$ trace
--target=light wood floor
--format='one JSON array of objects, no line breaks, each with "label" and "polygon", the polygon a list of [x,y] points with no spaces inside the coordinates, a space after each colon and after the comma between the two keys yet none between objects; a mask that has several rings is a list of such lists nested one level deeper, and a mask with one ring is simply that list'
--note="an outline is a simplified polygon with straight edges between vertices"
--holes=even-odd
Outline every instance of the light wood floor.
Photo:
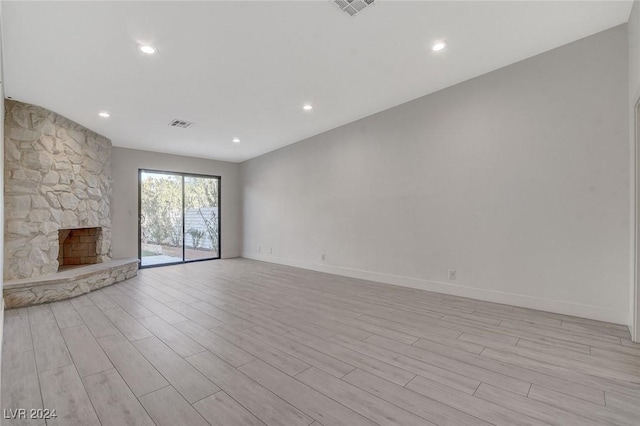
[{"label": "light wood floor", "polygon": [[[442,425],[640,425],[640,345],[633,344],[623,326],[374,283],[252,261],[235,259],[144,270],[135,279],[68,301],[6,312],[2,380],[2,406],[6,409],[56,408],[58,418],[47,421],[49,425],[239,425]],[[16,421],[4,420],[5,424],[44,424],[44,420]]]}]

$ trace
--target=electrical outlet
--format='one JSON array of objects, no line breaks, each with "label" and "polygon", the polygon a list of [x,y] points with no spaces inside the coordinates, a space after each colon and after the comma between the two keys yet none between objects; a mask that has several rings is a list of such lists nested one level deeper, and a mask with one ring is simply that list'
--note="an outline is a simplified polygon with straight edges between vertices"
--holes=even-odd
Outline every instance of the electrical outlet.
[{"label": "electrical outlet", "polygon": [[271,247],[269,250],[270,255],[271,253],[272,255],[273,250]]},{"label": "electrical outlet", "polygon": [[321,256],[321,261],[323,261],[323,263],[326,259],[325,253],[322,253]]},{"label": "electrical outlet", "polygon": [[258,246],[258,252],[261,252],[261,246]]},{"label": "electrical outlet", "polygon": [[456,270],[454,269],[449,269],[448,272],[448,276],[449,280],[455,280],[456,278]]}]

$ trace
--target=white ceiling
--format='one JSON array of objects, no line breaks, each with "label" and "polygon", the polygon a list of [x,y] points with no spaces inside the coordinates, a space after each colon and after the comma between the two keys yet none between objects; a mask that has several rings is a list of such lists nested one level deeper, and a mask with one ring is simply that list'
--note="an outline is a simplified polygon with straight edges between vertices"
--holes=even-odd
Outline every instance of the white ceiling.
[{"label": "white ceiling", "polygon": [[[517,1],[429,2],[381,0],[352,19],[328,0],[319,1],[259,2],[3,2],[5,95],[11,98],[47,107],[110,138],[116,146],[240,162],[385,109],[628,21],[632,1],[577,1],[529,2]],[[174,117],[197,123],[189,130],[167,127]],[[155,56],[146,56],[136,49],[139,43],[150,43],[160,50]],[[443,38],[450,43],[446,51],[435,54],[429,50],[433,41]],[[312,112],[301,111],[307,101],[315,106]],[[99,118],[98,111],[110,111],[109,119]],[[231,143],[234,136],[242,139],[240,144]]]}]

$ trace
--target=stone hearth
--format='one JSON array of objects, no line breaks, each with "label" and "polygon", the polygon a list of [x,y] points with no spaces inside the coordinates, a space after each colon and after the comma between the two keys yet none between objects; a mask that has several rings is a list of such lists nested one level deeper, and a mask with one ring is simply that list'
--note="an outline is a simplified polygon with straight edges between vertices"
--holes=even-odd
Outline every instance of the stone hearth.
[{"label": "stone hearth", "polygon": [[15,308],[56,301],[75,297],[136,276],[138,268],[138,258],[116,260],[70,269],[53,274],[33,278],[5,281],[3,290],[5,303],[7,309]]}]

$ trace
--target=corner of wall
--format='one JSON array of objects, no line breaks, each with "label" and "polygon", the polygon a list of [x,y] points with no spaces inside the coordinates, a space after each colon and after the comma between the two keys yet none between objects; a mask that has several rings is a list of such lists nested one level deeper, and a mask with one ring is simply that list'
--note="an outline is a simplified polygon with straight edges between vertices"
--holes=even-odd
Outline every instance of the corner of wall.
[{"label": "corner of wall", "polygon": [[638,144],[639,137],[638,132],[640,131],[636,109],[636,105],[640,100],[640,0],[634,0],[627,27],[628,43],[628,57],[629,129],[629,146],[631,165],[630,188],[630,210],[631,232],[630,244],[631,248],[631,276],[629,292],[630,296],[630,309],[628,324],[632,340],[636,342],[640,339],[640,319],[638,302],[640,289],[638,285],[638,247],[640,227],[639,218],[639,186],[640,174],[638,168],[639,159]]},{"label": "corner of wall", "polygon": [[[0,4],[0,101],[0,122],[3,124],[0,124],[0,188],[4,189],[4,112],[4,85],[2,35],[3,27],[2,18],[1,1]],[[0,273],[0,296],[2,299],[0,301],[0,384],[1,382],[3,336],[4,310],[3,288],[4,286],[3,277]],[[0,209],[0,221],[3,225],[0,231],[0,271],[3,271],[4,261],[4,207]],[[0,205],[4,206],[4,190],[0,191]],[[0,388],[0,401],[1,399],[1,386]]]}]

